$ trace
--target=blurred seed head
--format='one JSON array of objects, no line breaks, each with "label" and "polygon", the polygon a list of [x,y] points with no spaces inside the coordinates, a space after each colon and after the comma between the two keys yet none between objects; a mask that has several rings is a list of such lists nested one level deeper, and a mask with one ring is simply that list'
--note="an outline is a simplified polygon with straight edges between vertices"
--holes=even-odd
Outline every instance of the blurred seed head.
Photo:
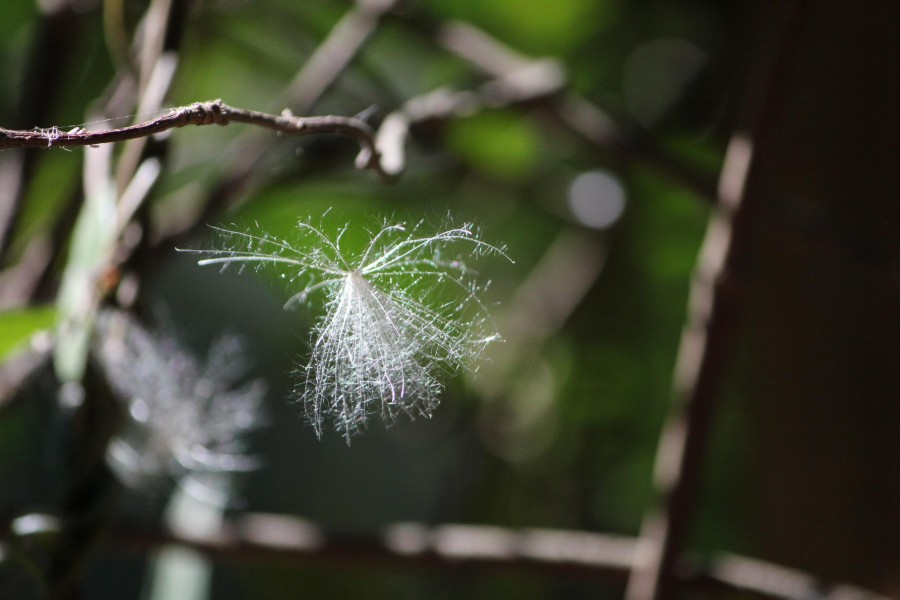
[{"label": "blurred seed head", "polygon": [[108,462],[122,481],[131,486],[143,486],[169,476],[176,477],[189,473],[244,471],[255,468],[258,461],[246,455],[246,433],[262,423],[262,400],[267,389],[261,379],[238,385],[247,371],[241,340],[235,336],[223,336],[213,343],[204,362],[179,345],[175,338],[149,332],[134,319],[123,312],[103,311],[98,318],[94,356],[114,392],[125,405],[126,422],[107,450]]}]

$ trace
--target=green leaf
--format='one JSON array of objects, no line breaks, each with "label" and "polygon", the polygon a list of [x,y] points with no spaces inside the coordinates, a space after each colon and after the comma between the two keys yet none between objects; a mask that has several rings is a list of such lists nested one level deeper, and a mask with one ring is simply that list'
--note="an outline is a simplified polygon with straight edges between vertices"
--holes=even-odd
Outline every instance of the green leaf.
[{"label": "green leaf", "polygon": [[48,329],[54,325],[56,317],[56,310],[52,307],[40,307],[0,313],[0,363],[7,358],[21,345],[28,341],[33,335],[42,330]]},{"label": "green leaf", "polygon": [[523,179],[534,170],[540,156],[541,141],[539,132],[533,123],[513,113],[498,111],[478,115],[451,123],[448,129],[447,144],[475,169],[489,176],[506,181],[513,181]]},{"label": "green leaf", "polygon": [[59,329],[54,359],[55,369],[60,380],[65,382],[80,381],[86,365],[91,331],[97,304],[96,292],[97,278],[112,253],[117,235],[115,193],[112,181],[107,180],[95,182],[94,192],[86,198],[74,228],[68,261],[65,268],[57,301],[61,325]]}]

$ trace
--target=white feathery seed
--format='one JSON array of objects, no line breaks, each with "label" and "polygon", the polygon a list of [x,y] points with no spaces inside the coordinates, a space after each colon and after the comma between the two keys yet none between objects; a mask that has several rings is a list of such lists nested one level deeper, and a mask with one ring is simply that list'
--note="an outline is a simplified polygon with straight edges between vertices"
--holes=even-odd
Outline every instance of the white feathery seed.
[{"label": "white feathery seed", "polygon": [[470,368],[487,344],[500,338],[489,325],[488,311],[477,295],[484,289],[476,284],[473,273],[462,260],[463,253],[471,257],[494,253],[508,259],[504,249],[481,241],[470,224],[425,236],[422,222],[411,227],[386,223],[376,232],[369,231],[369,242],[361,252],[350,251],[341,244],[348,227],[343,227],[332,240],[318,227],[302,221],[297,226],[301,239],[294,244],[269,236],[216,228],[225,237],[224,249],[192,250],[206,256],[198,265],[280,265],[290,269],[290,281],[305,286],[288,300],[285,307],[309,301],[312,295],[323,294],[325,313],[313,328],[309,363],[299,371],[305,377],[295,390],[318,437],[323,434],[323,423],[329,421],[348,441],[375,413],[391,424],[399,414],[429,417],[438,403],[442,385],[437,372]]}]

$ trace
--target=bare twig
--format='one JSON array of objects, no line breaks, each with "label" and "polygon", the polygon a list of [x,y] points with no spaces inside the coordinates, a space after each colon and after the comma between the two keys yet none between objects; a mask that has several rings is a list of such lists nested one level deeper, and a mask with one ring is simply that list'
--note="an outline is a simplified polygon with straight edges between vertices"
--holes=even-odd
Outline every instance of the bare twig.
[{"label": "bare twig", "polygon": [[440,121],[468,116],[486,108],[504,107],[539,100],[558,92],[565,81],[562,69],[555,61],[534,62],[525,69],[512,72],[483,84],[473,91],[458,91],[445,88],[440,88],[426,94],[409,99],[397,110],[387,115],[380,126],[376,138],[376,145],[382,157],[382,165],[387,173],[397,177],[406,167],[405,150],[406,140],[411,129],[426,122]]},{"label": "bare twig", "polygon": [[23,131],[0,128],[0,150],[8,148],[22,148],[90,146],[144,137],[172,129],[189,125],[227,125],[233,122],[249,124],[273,130],[288,135],[336,134],[352,138],[359,144],[361,150],[356,160],[357,168],[373,170],[386,180],[393,178],[381,168],[380,157],[374,146],[374,132],[368,124],[356,118],[339,116],[297,117],[286,111],[280,115],[275,115],[232,107],[219,100],[214,100],[171,109],[167,114],[148,121],[125,127],[101,131],[87,131],[77,128],[64,133],[56,127]]},{"label": "bare twig", "polygon": [[[171,543],[199,551],[214,559],[233,564],[278,563],[294,566],[306,564],[332,564],[344,569],[349,564],[386,566],[401,569],[521,570],[532,574],[556,577],[577,577],[623,584],[631,567],[636,541],[631,537],[581,531],[546,529],[507,529],[502,527],[455,524],[428,525],[414,522],[395,523],[384,527],[380,534],[339,534],[326,531],[315,523],[291,515],[247,513],[227,518],[214,533],[181,533],[133,522],[121,523],[111,529],[107,544],[116,550],[145,552]],[[741,591],[762,599],[779,600],[888,600],[881,596],[855,586],[825,582],[805,572],[738,555],[721,554],[708,561],[683,561],[678,578],[686,587],[696,590]],[[21,538],[59,530],[58,516],[35,513],[22,515],[0,515],[0,539]]]},{"label": "bare twig", "polygon": [[[190,535],[126,524],[114,531],[111,543],[118,548],[131,548],[142,552],[166,544],[178,544],[198,550],[216,559],[234,563],[265,561],[289,564],[335,564],[345,568],[348,563],[411,568],[520,569],[529,573],[559,577],[581,577],[623,584],[631,567],[635,549],[635,538],[590,532],[543,529],[512,530],[499,527],[446,524],[431,526],[419,523],[398,523],[386,526],[381,534],[333,534],[306,520],[286,515],[247,513],[226,520],[216,533],[208,535]],[[800,600],[814,597],[850,600],[878,600],[880,596],[852,586],[825,584],[809,574],[753,559],[732,555],[721,555],[710,561],[684,561],[678,580],[692,589],[737,590],[772,600]]]},{"label": "bare twig", "polygon": [[762,91],[762,97],[747,127],[749,133],[738,132],[731,138],[720,177],[717,205],[711,216],[695,270],[674,375],[673,402],[659,441],[654,477],[661,505],[653,509],[644,522],[626,595],[627,600],[667,600],[677,594],[676,566],[688,536],[715,406],[723,394],[727,372],[739,332],[742,296],[739,286],[746,285],[748,277],[746,258],[757,235],[755,215],[760,203],[751,191],[754,148],[768,133],[769,118],[778,110],[776,91],[784,82],[786,67],[803,21],[804,2],[797,2],[791,6]]}]

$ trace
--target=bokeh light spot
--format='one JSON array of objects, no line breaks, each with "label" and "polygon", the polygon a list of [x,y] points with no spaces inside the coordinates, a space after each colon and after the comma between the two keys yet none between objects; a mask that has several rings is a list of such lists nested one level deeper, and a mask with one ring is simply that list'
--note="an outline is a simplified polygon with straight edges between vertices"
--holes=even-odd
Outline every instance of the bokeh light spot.
[{"label": "bokeh light spot", "polygon": [[569,207],[574,217],[580,222],[586,226],[597,229],[607,228],[614,224],[621,216],[624,211],[626,199],[624,187],[616,176],[606,171],[600,170],[593,170],[582,174],[575,178],[570,187],[568,197]]}]

